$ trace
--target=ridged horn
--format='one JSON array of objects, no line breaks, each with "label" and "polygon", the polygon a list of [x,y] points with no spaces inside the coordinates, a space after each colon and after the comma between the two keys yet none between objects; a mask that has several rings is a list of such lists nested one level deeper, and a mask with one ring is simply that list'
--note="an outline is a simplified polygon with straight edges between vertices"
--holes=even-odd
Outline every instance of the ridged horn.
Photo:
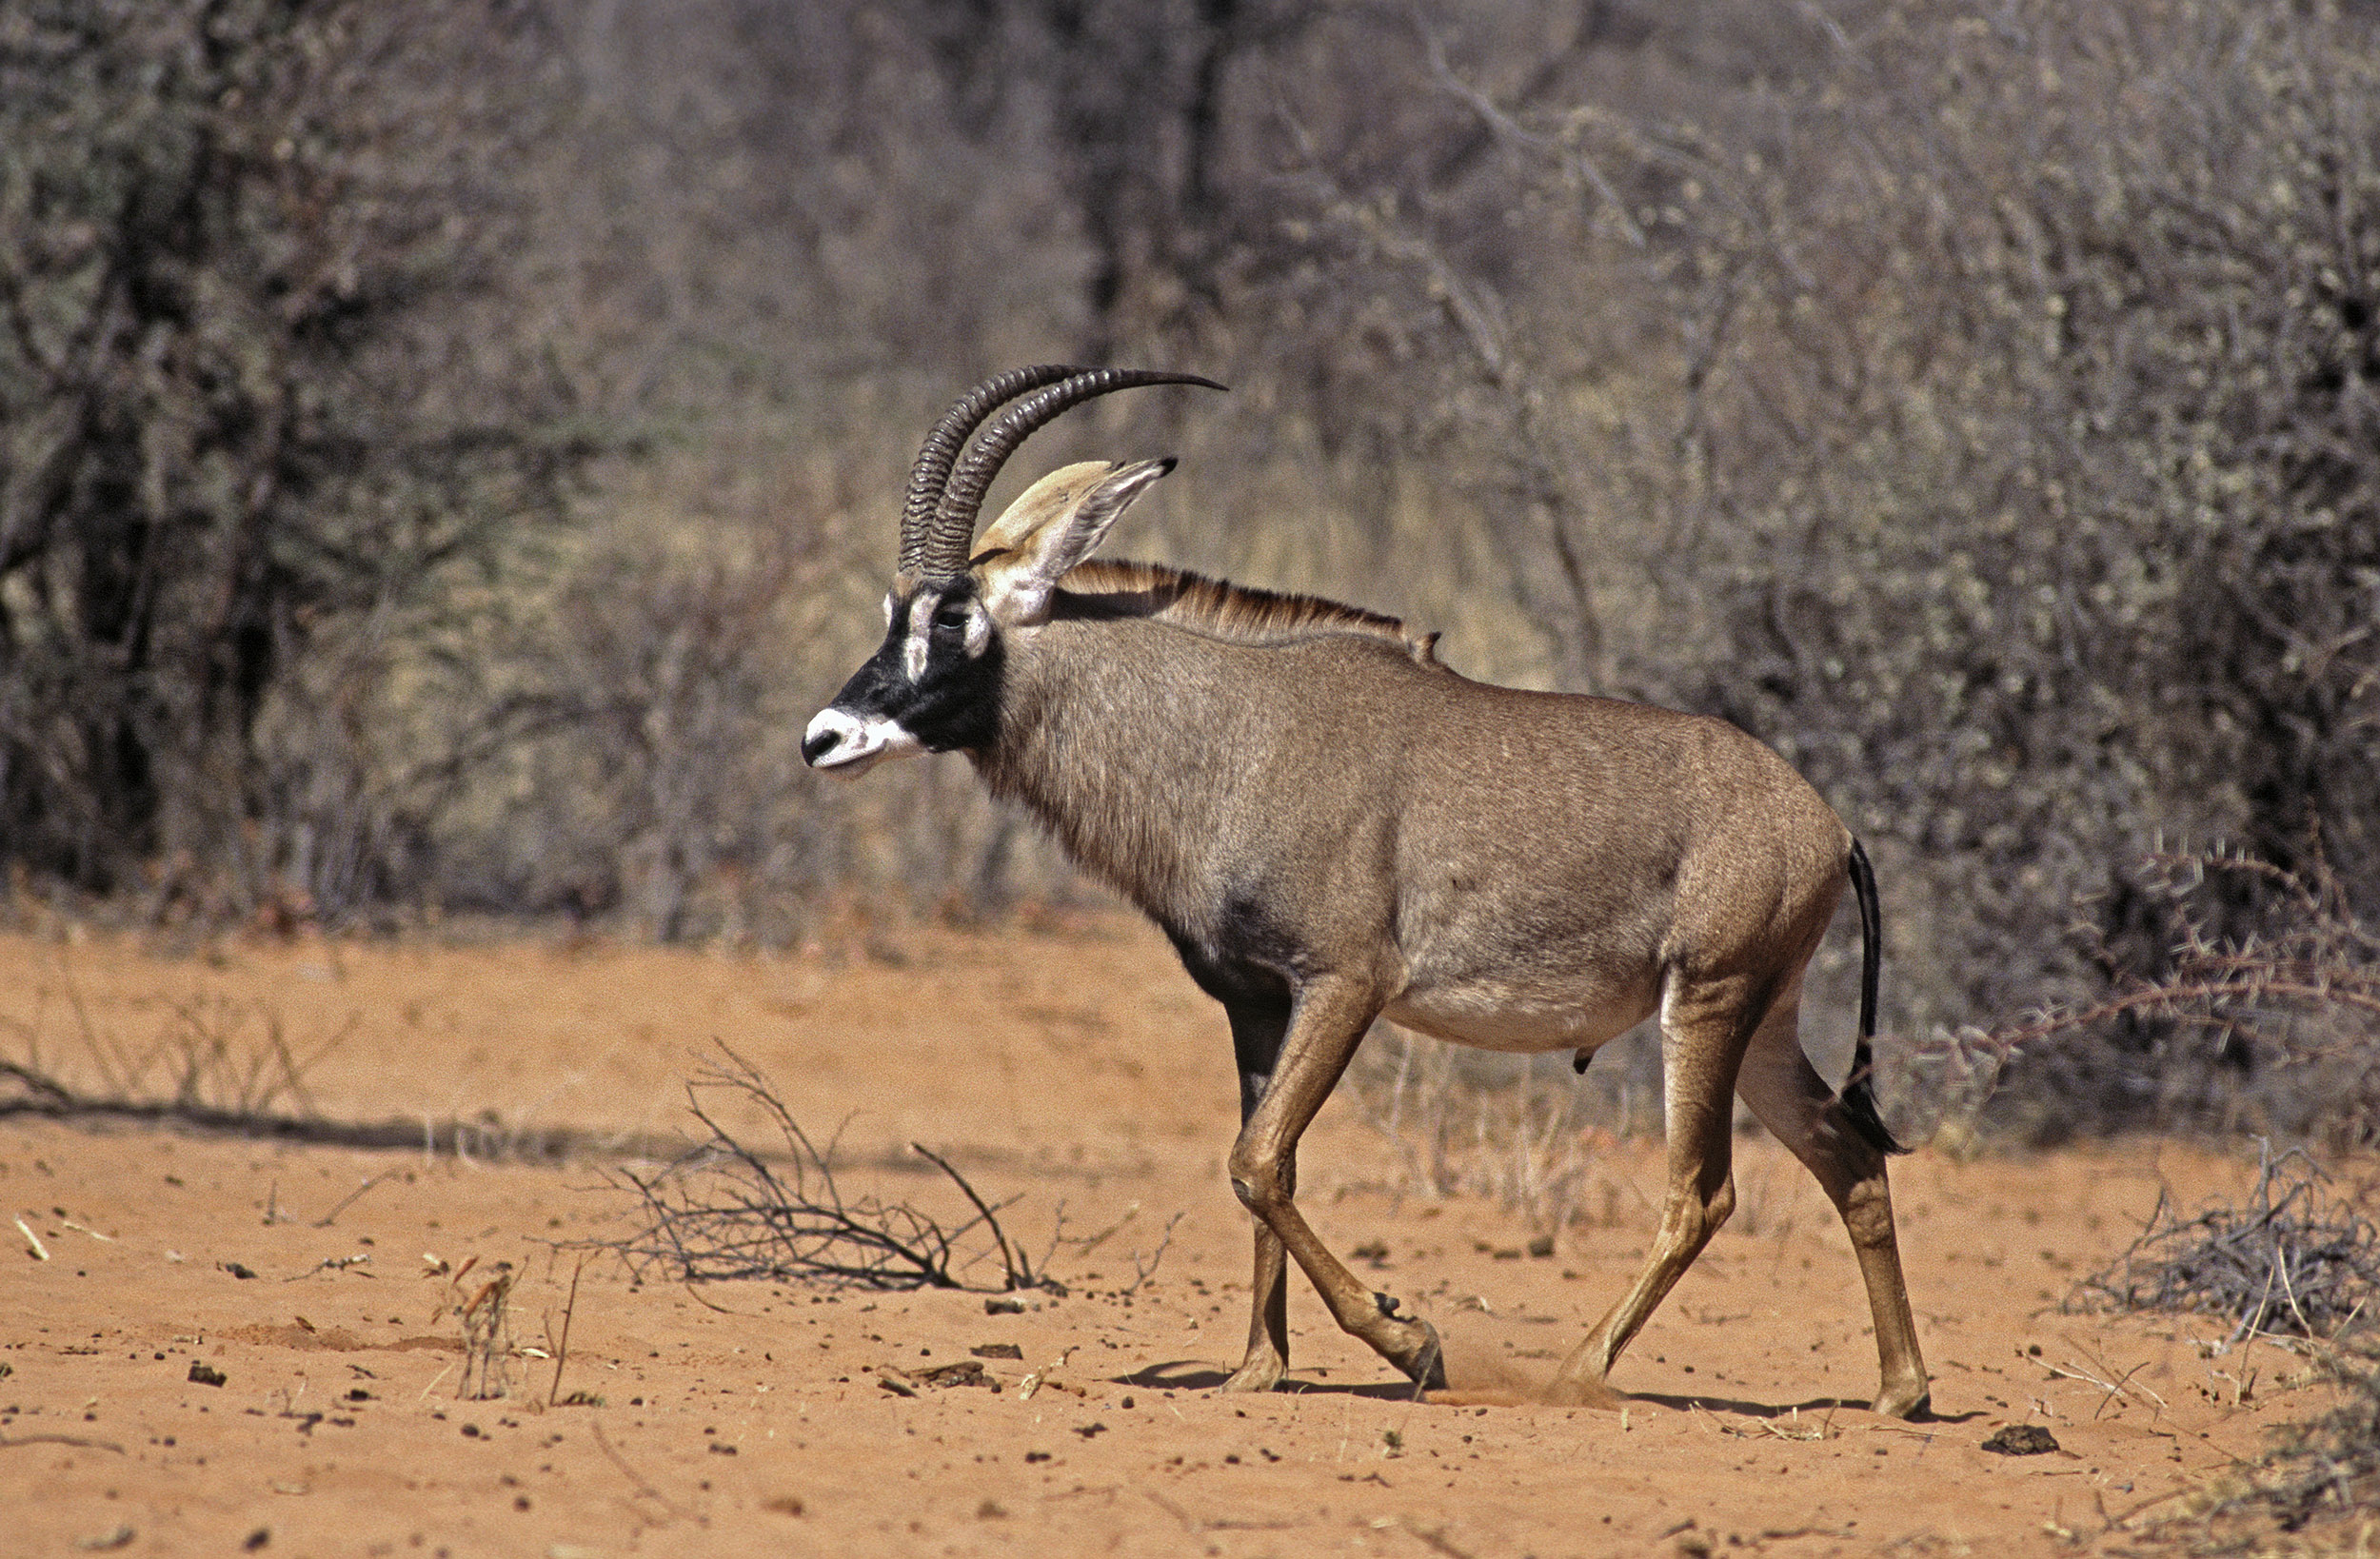
[{"label": "ridged horn", "polygon": [[1192,385],[1224,391],[1227,386],[1196,375],[1140,369],[1100,369],[1078,372],[1035,393],[1012,406],[979,438],[945,484],[917,561],[917,571],[927,578],[949,579],[964,573],[981,503],[1004,464],[1029,435],[1081,401],[1124,388],[1164,385]]},{"label": "ridged horn", "polygon": [[1011,369],[982,382],[951,405],[923,441],[909,477],[899,531],[898,567],[903,574],[912,572],[926,553],[928,531],[957,459],[968,437],[995,409],[1020,395],[1085,372],[1078,365],[1041,365]]}]

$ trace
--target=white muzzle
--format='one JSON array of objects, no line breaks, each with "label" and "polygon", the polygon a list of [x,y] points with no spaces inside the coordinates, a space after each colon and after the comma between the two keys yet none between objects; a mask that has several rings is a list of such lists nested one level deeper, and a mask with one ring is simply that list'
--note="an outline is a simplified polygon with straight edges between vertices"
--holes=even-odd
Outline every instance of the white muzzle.
[{"label": "white muzzle", "polygon": [[902,726],[884,717],[863,719],[832,705],[816,715],[807,728],[803,745],[804,760],[814,768],[846,779],[857,777],[886,758],[923,751],[922,743]]}]

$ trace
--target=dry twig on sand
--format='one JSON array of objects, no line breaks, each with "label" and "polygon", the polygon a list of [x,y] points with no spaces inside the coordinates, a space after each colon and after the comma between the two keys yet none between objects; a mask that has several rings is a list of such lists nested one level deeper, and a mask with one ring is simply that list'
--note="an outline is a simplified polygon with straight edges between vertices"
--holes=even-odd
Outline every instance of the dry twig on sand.
[{"label": "dry twig on sand", "polygon": [[2380,1276],[2380,1230],[2354,1209],[2324,1192],[2328,1177],[2302,1149],[2275,1154],[2260,1141],[2260,1174],[2243,1208],[2220,1202],[2184,1219],[2163,1194],[2146,1231],[2109,1268],[2081,1281],[2065,1303],[2065,1309],[2188,1312],[2218,1315],[2233,1323],[2228,1342],[2257,1334],[2330,1337],[2364,1309]]},{"label": "dry twig on sand", "polygon": [[497,1399],[509,1394],[507,1358],[512,1351],[508,1324],[508,1303],[515,1277],[510,1262],[498,1262],[493,1275],[468,1300],[456,1305],[465,1337],[464,1374],[459,1396],[474,1400]]},{"label": "dry twig on sand", "polygon": [[[974,1211],[950,1227],[911,1205],[845,1195],[831,1164],[831,1149],[817,1148],[758,1070],[723,1044],[724,1062],[705,1068],[688,1086],[691,1112],[708,1132],[707,1139],[652,1176],[615,1172],[644,1202],[644,1227],[625,1239],[599,1243],[623,1254],[637,1271],[657,1265],[676,1279],[696,1282],[739,1278],[791,1281],[823,1287],[903,1290],[933,1288],[1002,1292],[1060,1286],[1035,1270],[1027,1253],[1005,1234],[997,1214],[1010,1203],[986,1201],[949,1161],[918,1144],[913,1147],[954,1184]],[[760,1109],[783,1144],[772,1152],[750,1147],[724,1126],[704,1101],[705,1093],[724,1090],[736,1101]],[[966,1281],[967,1270],[997,1257],[1001,1279],[988,1285]]]}]

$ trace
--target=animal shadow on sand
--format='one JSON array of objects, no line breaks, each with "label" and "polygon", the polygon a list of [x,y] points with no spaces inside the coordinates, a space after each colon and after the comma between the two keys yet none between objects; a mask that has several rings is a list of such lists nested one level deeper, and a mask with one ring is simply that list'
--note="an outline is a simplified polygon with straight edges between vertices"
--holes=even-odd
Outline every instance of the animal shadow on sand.
[{"label": "animal shadow on sand", "polygon": [[[1113,1384],[1157,1390],[1204,1391],[1220,1388],[1232,1371],[1208,1360],[1176,1360],[1154,1364],[1129,1374],[1110,1378]],[[1415,1389],[1411,1383],[1393,1379],[1362,1382],[1320,1382],[1294,1377],[1284,1379],[1276,1390],[1298,1394],[1336,1394],[1382,1400],[1407,1401],[1414,1398]],[[1438,1393],[1431,1393],[1428,1399],[1436,1401]]]},{"label": "animal shadow on sand", "polygon": [[[1626,1394],[1625,1402],[1662,1407],[1683,1411],[1696,1410],[1729,1412],[1761,1420],[1781,1420],[1836,1411],[1870,1412],[1870,1404],[1863,1400],[1824,1396],[1788,1404],[1772,1404],[1703,1394],[1639,1392]],[[1984,1416],[1979,1411],[1943,1412],[1930,1410],[1907,1421],[1912,1425],[1957,1426]]]},{"label": "animal shadow on sand", "polygon": [[1447,1387],[1428,1392],[1427,1400],[1450,1406],[1555,1406],[1616,1411],[1631,1405],[1656,1406],[1684,1411],[1696,1407],[1769,1421],[1835,1411],[1869,1411],[1869,1401],[1826,1397],[1795,1403],[1775,1404],[1700,1393],[1629,1392],[1601,1382],[1560,1382],[1553,1378],[1561,1347],[1547,1348],[1542,1317],[1499,1318],[1465,1312],[1438,1316]]},{"label": "animal shadow on sand", "polygon": [[[1733,1413],[1758,1420],[1777,1420],[1839,1411],[1867,1412],[1866,1401],[1836,1397],[1818,1397],[1792,1403],[1771,1403],[1702,1393],[1622,1392],[1607,1386],[1586,1389],[1557,1387],[1549,1370],[1531,1372],[1489,1346],[1450,1334],[1445,1340],[1448,1386],[1428,1391],[1422,1400],[1439,1406],[1547,1406],[1584,1407],[1615,1411],[1633,1404],[1686,1411],[1696,1410]],[[1172,1360],[1113,1378],[1113,1384],[1160,1390],[1213,1391],[1228,1379],[1229,1369],[1207,1360]],[[1303,1394],[1337,1394],[1379,1400],[1413,1401],[1416,1389],[1404,1381],[1322,1382],[1294,1377],[1284,1380],[1278,1390]],[[1978,1417],[1977,1412],[1929,1412],[1916,1422],[1957,1426]]]}]

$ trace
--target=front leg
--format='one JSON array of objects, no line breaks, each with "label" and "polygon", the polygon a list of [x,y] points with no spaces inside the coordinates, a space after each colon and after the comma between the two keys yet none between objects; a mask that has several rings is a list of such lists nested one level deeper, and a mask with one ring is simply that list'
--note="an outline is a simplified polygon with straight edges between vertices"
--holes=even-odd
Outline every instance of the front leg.
[{"label": "front leg", "polygon": [[[1285,1249],[1268,1225],[1259,1218],[1254,1229],[1253,1303],[1248,1344],[1244,1361],[1221,1388],[1226,1391],[1263,1391],[1275,1388],[1288,1368]],[[1290,1003],[1285,986],[1277,997],[1243,996],[1225,1004],[1233,1035],[1243,1129],[1269,1090],[1290,1017]],[[1294,1195],[1295,1154],[1285,1161],[1284,1175]]]},{"label": "front leg", "polygon": [[[1294,1155],[1299,1139],[1339,1078],[1383,1002],[1372,982],[1328,976],[1299,989],[1270,1085],[1247,1118],[1228,1162],[1235,1193],[1309,1277],[1343,1331],[1360,1338],[1423,1388],[1445,1385],[1438,1335],[1426,1322],[1397,1314],[1395,1301],[1373,1292],[1330,1253],[1294,1204]],[[1258,1300],[1260,1318],[1268,1295],[1259,1286]],[[1261,1285],[1264,1247],[1259,1244],[1259,1280]]]},{"label": "front leg", "polygon": [[[1255,1227],[1252,1314],[1246,1353],[1241,1365],[1221,1386],[1226,1391],[1261,1391],[1275,1389],[1288,1369],[1286,1249],[1272,1229],[1259,1218]],[[1288,1179],[1295,1185],[1294,1154],[1287,1163]]]}]

